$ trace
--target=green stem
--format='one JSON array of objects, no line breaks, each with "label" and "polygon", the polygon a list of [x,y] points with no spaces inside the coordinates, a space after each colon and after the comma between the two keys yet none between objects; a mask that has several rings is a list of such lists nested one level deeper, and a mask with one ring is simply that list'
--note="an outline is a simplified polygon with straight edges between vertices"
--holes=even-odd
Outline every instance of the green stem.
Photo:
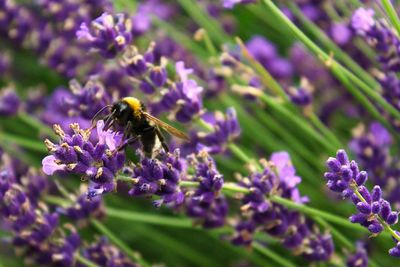
[{"label": "green stem", "polygon": [[198,25],[205,29],[209,33],[213,40],[217,41],[220,45],[231,39],[223,30],[218,22],[214,19],[209,16],[199,5],[196,1],[190,0],[177,0],[181,6],[190,16]]},{"label": "green stem", "polygon": [[110,240],[112,242],[117,246],[130,258],[135,262],[139,263],[142,266],[150,266],[149,264],[145,262],[142,258],[131,250],[128,245],[127,245],[121,240],[112,233],[104,224],[99,221],[95,219],[91,219],[91,224],[101,233],[108,237]]},{"label": "green stem", "polygon": [[295,267],[297,266],[288,261],[284,258],[278,254],[267,248],[258,242],[254,242],[252,247],[260,253],[272,259],[281,266],[290,267]]},{"label": "green stem", "polygon": [[195,42],[189,37],[187,35],[176,29],[176,26],[172,26],[171,24],[166,21],[161,20],[155,16],[151,18],[153,22],[158,28],[165,30],[170,37],[185,48],[194,53],[197,55],[199,59],[206,58],[208,57],[207,53],[204,50],[204,49]]},{"label": "green stem", "polygon": [[183,228],[193,228],[193,225],[190,219],[182,218],[168,217],[142,213],[130,211],[122,211],[111,207],[107,207],[106,212],[107,216],[111,218],[121,219],[150,224],[159,225],[169,226]]},{"label": "green stem", "polygon": [[276,95],[280,97],[284,102],[289,103],[290,101],[288,96],[284,90],[280,85],[273,77],[251,54],[243,43],[240,38],[236,38],[236,41],[240,47],[243,55],[248,61],[249,63],[253,68],[259,75],[262,82],[266,88],[270,88],[274,93]]},{"label": "green stem", "polygon": [[391,22],[397,31],[398,35],[400,35],[400,21],[396,11],[392,4],[390,0],[382,0],[381,2],[385,11],[387,14]]},{"label": "green stem", "polygon": [[18,118],[28,125],[37,130],[44,133],[50,137],[56,138],[56,136],[52,128],[38,120],[30,115],[23,112],[21,112],[18,114]]},{"label": "green stem", "polygon": [[46,153],[47,151],[46,147],[45,146],[42,142],[33,141],[29,139],[17,136],[0,132],[0,140],[3,142],[9,142],[14,143],[24,148],[32,150],[38,152],[42,153]]},{"label": "green stem", "polygon": [[77,261],[87,266],[88,267],[100,267],[100,266],[83,257],[83,256],[78,253],[76,254],[74,255],[76,256],[74,256]]},{"label": "green stem", "polygon": [[316,128],[320,130],[322,134],[326,136],[338,149],[341,148],[345,147],[331,130],[321,121],[317,115],[313,112],[308,117],[311,122]]},{"label": "green stem", "polygon": [[[325,63],[329,62],[329,68],[336,76],[339,71],[345,76],[360,89],[369,97],[374,100],[388,113],[397,119],[400,119],[400,112],[389,103],[380,95],[376,89],[370,87],[362,80],[349,71],[323,51],[319,46],[312,41],[291,21],[279,10],[271,0],[263,0],[264,4],[265,4],[269,11],[277,17],[282,25],[286,25],[293,33],[296,37],[306,45],[306,47]],[[355,93],[351,90],[348,90],[352,93]]]},{"label": "green stem", "polygon": [[[370,86],[375,87],[379,87],[379,85],[373,77],[367,72],[356,62],[346,53],[338,46],[316,25],[303,14],[295,3],[291,2],[287,4],[290,9],[303,24],[308,31],[313,35],[313,37],[320,41],[322,45],[324,45],[326,49],[332,51],[335,57],[342,61],[346,66],[361,78],[366,80]],[[327,6],[331,6],[331,3],[327,4]]]},{"label": "green stem", "polygon": [[287,120],[297,126],[299,130],[303,131],[308,134],[321,144],[327,151],[328,152],[335,151],[336,147],[325,138],[318,133],[312,128],[302,119],[295,115],[291,111],[287,109],[283,106],[264,94],[263,94],[258,97],[262,100],[262,101],[275,111],[287,118]]}]

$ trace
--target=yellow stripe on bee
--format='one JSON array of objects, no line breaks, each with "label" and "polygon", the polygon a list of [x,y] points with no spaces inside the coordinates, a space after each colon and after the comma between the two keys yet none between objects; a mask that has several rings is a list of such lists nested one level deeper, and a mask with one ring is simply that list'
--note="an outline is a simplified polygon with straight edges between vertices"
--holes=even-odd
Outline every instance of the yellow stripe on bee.
[{"label": "yellow stripe on bee", "polygon": [[132,97],[126,97],[122,99],[124,100],[123,101],[127,103],[132,109],[135,117],[140,117],[142,109],[140,101],[136,98]]}]

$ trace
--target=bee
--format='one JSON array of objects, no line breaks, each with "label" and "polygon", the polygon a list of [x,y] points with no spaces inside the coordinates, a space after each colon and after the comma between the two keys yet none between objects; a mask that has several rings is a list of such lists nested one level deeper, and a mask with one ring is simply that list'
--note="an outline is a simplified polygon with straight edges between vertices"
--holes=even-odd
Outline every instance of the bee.
[{"label": "bee", "polygon": [[168,153],[169,150],[164,137],[160,129],[164,130],[170,134],[181,139],[188,141],[189,139],[185,133],[162,121],[148,113],[145,105],[139,100],[133,97],[126,97],[111,105],[107,105],[96,113],[92,120],[92,124],[105,109],[109,108],[109,114],[103,117],[104,123],[104,131],[112,127],[117,130],[117,126],[122,127],[124,135],[123,136],[124,144],[117,150],[121,150],[128,145],[132,144],[138,140],[140,140],[144,154],[148,157],[152,158],[161,147]]}]

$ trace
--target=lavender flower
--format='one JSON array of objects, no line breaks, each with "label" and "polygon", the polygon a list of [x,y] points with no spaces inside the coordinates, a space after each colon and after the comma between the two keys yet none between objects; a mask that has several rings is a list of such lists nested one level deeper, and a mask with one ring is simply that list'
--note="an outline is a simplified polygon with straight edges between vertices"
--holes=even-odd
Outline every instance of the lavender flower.
[{"label": "lavender flower", "polygon": [[[12,244],[17,250],[24,251],[25,255],[25,260],[42,265],[73,266],[74,262],[74,255],[80,244],[80,238],[73,227],[68,227],[69,234],[65,233],[59,226],[59,218],[57,214],[48,212],[48,208],[43,203],[38,204],[38,194],[25,190],[32,190],[32,186],[21,184],[22,179],[8,162],[3,154],[2,166],[0,166],[0,196],[2,200],[0,204],[0,217],[4,224],[13,234]],[[36,190],[44,190],[45,186]],[[40,184],[35,185],[40,187]]]},{"label": "lavender flower", "polygon": [[104,12],[101,16],[92,21],[88,26],[85,22],[80,25],[80,29],[76,33],[77,38],[87,42],[89,47],[99,51],[102,56],[106,58],[113,58],[129,44],[132,39],[132,35],[131,31],[132,27],[132,21],[123,14],[117,14],[114,16]]},{"label": "lavender flower", "polygon": [[184,199],[184,195],[181,191],[178,185],[184,174],[186,168],[186,164],[180,157],[179,150],[176,150],[172,153],[164,153],[159,155],[159,158],[149,158],[140,153],[140,160],[138,164],[135,164],[132,176],[133,186],[129,193],[132,196],[149,195],[147,196],[155,195],[161,198],[153,202],[155,206],[159,207],[163,204],[167,204],[171,206],[177,206],[183,203]]},{"label": "lavender flower", "polygon": [[202,150],[204,149],[211,154],[224,152],[226,150],[226,146],[231,142],[232,142],[239,137],[241,131],[239,123],[237,119],[236,112],[234,108],[228,108],[225,115],[220,112],[216,112],[213,114],[203,114],[203,120],[209,124],[214,130],[210,133],[203,133],[201,132],[197,133],[198,142],[199,142],[197,149]]},{"label": "lavender flower", "polygon": [[232,9],[235,5],[240,4],[247,4],[254,3],[257,1],[255,0],[223,0],[223,7],[225,8]]},{"label": "lavender flower", "polygon": [[[101,266],[112,266],[131,267],[135,267],[139,265],[131,262],[131,260],[124,255],[118,248],[114,246],[104,237],[103,237],[98,240],[88,245],[83,251],[83,256],[93,262]],[[85,267],[82,265],[78,264],[78,267]]]},{"label": "lavender flower", "polygon": [[356,247],[356,252],[348,257],[346,262],[346,266],[349,267],[368,267],[368,255],[364,244],[360,242],[357,242]]},{"label": "lavender flower", "polygon": [[125,159],[125,155],[117,150],[122,143],[122,136],[109,130],[103,131],[104,121],[97,121],[97,138],[93,137],[96,141],[91,141],[91,133],[81,129],[78,124],[71,124],[71,127],[74,132],[72,136],[67,134],[57,125],[54,126],[55,132],[60,138],[59,144],[55,144],[48,140],[44,142],[52,155],[45,157],[42,162],[43,166],[43,171],[48,175],[52,175],[57,172],[70,173],[81,175],[86,179],[89,179],[93,184],[87,194],[88,198],[92,198],[98,195],[110,192],[115,189],[115,177],[117,172],[123,167]]},{"label": "lavender flower", "polygon": [[249,51],[253,56],[256,59],[278,80],[290,78],[293,74],[293,68],[289,61],[283,58],[279,55],[275,46],[263,37],[259,36],[254,36],[251,40],[247,42],[246,46]]},{"label": "lavender flower", "polygon": [[366,168],[369,172],[373,174],[376,182],[377,182],[383,178],[382,175],[385,170],[389,168],[389,164],[390,158],[389,150],[392,143],[392,138],[389,132],[380,124],[376,122],[371,123],[367,132],[365,131],[364,127],[357,128],[353,131],[354,137],[349,145],[350,149],[354,152],[358,159],[361,165]]},{"label": "lavender flower", "polygon": [[324,175],[327,181],[327,185],[329,189],[335,192],[341,192],[343,197],[351,200],[356,206],[358,213],[351,216],[349,218],[352,223],[358,223],[367,228],[372,234],[376,235],[380,233],[386,226],[396,224],[398,221],[398,212],[391,210],[391,206],[389,202],[382,198],[382,191],[380,186],[376,185],[371,192],[364,186],[367,180],[368,176],[365,171],[360,171],[356,162],[352,161],[350,162],[346,153],[344,150],[337,150],[336,158],[330,157],[327,161],[328,172]]},{"label": "lavender flower", "polygon": [[224,225],[228,210],[228,204],[225,198],[221,192],[224,180],[222,175],[216,169],[214,161],[206,154],[202,154],[197,157],[193,156],[188,160],[195,170],[195,175],[191,180],[199,182],[199,186],[195,191],[186,193],[187,197],[186,212],[188,216],[196,218],[206,228],[212,228]]},{"label": "lavender flower", "polygon": [[284,246],[292,250],[300,251],[305,258],[315,261],[325,261],[330,258],[333,252],[333,243],[330,234],[322,234],[317,231],[314,224],[305,218],[297,212],[290,211],[284,207],[268,200],[267,196],[274,195],[278,195],[301,203],[307,201],[307,198],[300,196],[297,186],[301,179],[295,175],[295,170],[291,164],[289,155],[285,152],[273,153],[271,157],[271,162],[264,162],[264,169],[262,173],[253,172],[248,178],[242,179],[239,184],[249,189],[250,193],[244,196],[241,209],[244,215],[247,219],[239,223],[236,227],[237,232],[232,241],[237,244],[250,244],[255,230],[259,228],[269,234],[282,240]]},{"label": "lavender flower", "polygon": [[0,116],[12,116],[17,114],[20,106],[20,100],[16,93],[13,89],[9,88],[5,89],[1,89],[3,90],[0,92]]},{"label": "lavender flower", "polygon": [[56,209],[59,213],[64,215],[73,221],[79,226],[83,226],[87,224],[87,220],[91,218],[102,218],[105,213],[103,202],[101,197],[97,196],[90,199],[88,199],[86,194],[82,194],[78,196],[74,196],[73,203],[71,206]]}]

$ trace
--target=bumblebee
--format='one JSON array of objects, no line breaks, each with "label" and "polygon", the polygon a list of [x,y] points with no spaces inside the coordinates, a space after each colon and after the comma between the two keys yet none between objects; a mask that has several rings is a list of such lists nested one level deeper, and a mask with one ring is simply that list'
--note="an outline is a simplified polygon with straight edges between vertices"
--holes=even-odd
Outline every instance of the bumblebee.
[{"label": "bumblebee", "polygon": [[148,157],[153,157],[160,148],[161,146],[167,153],[169,149],[160,128],[174,136],[187,141],[189,140],[188,136],[181,131],[153,116],[148,113],[145,105],[139,100],[133,97],[126,97],[121,100],[111,105],[106,106],[97,112],[92,121],[93,123],[105,109],[109,109],[109,114],[104,117],[103,118],[105,124],[103,129],[108,130],[111,126],[115,129],[122,126],[124,135],[123,136],[124,144],[117,150],[121,150],[128,145],[132,144],[138,140],[140,140],[144,154]]}]

